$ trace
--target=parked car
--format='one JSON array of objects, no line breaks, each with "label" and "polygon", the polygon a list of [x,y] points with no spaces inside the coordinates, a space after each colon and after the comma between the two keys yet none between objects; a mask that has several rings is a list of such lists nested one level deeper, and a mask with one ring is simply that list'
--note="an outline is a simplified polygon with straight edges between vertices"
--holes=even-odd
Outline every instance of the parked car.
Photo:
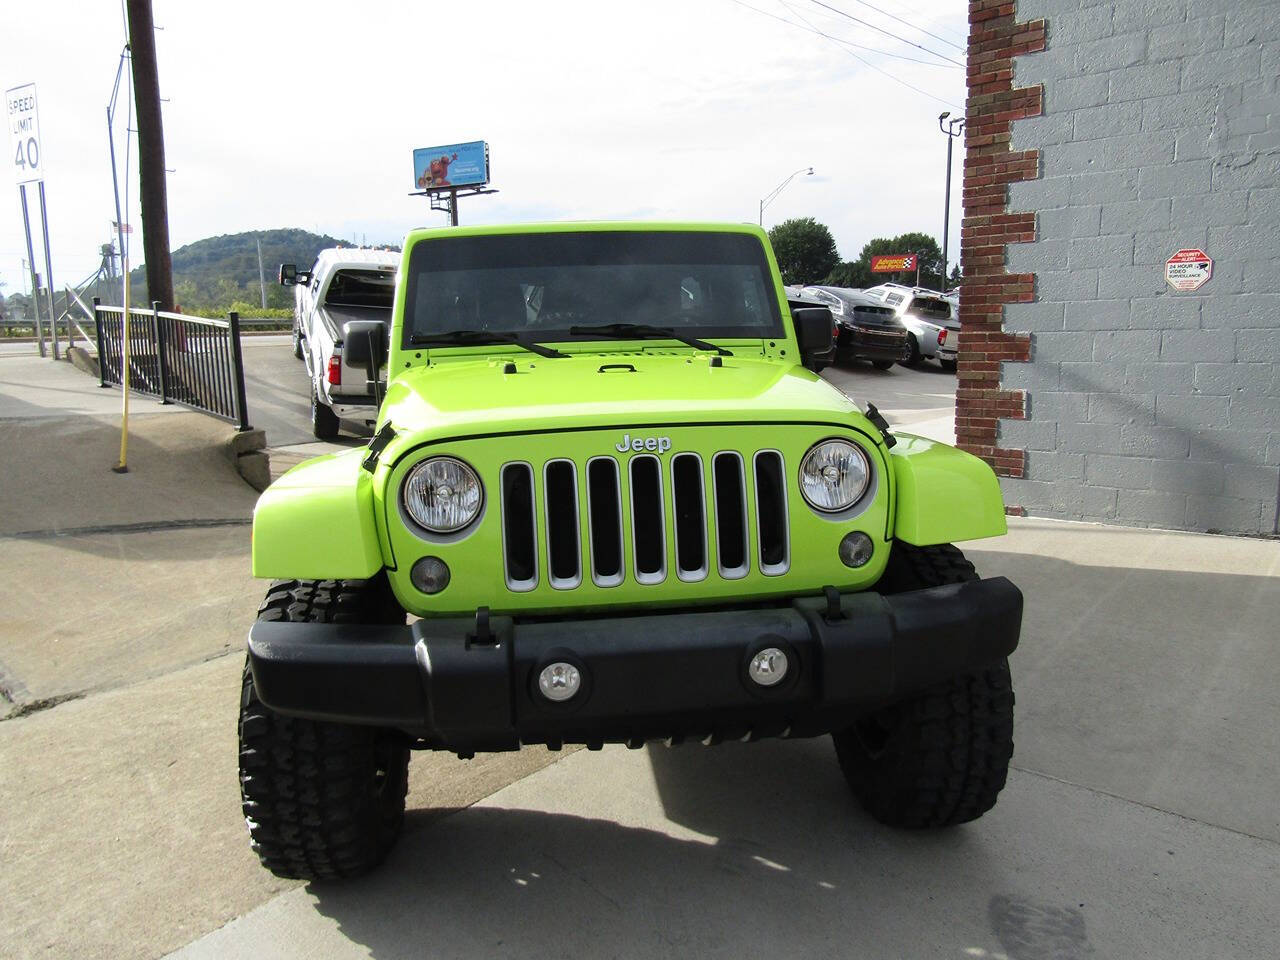
[{"label": "parked car", "polygon": [[279,283],[295,287],[295,313],[293,325],[293,348],[295,356],[304,361],[311,381],[311,418],[314,437],[330,440],[338,435],[343,418],[372,426],[378,412],[377,382],[385,382],[385,370],[376,370],[371,380],[366,363],[348,363],[343,352],[342,326],[352,320],[377,320],[389,330],[399,252],[353,248],[332,248],[321,251],[311,271],[299,272],[294,264],[280,264]]},{"label": "parked car", "polygon": [[909,354],[902,363],[911,366],[918,365],[924,358],[936,358],[943,369],[954,371],[956,367],[956,350],[960,325],[950,302],[938,291],[892,283],[885,283],[865,290],[864,293],[893,308],[909,333]]},{"label": "parked car", "polygon": [[265,490],[253,514],[252,573],[273,581],[251,628],[239,707],[239,786],[253,849],[280,876],[310,879],[357,876],[386,857],[403,823],[410,752],[431,749],[468,757],[530,745],[719,742],[832,735],[842,773],[871,816],[900,827],[937,828],[974,820],[992,807],[1004,785],[1013,746],[1013,696],[1007,658],[1019,640],[1023,596],[1007,578],[980,579],[954,542],[1005,534],[1005,510],[994,470],[968,452],[901,432],[817,375],[835,353],[829,309],[789,307],[766,233],[754,224],[559,223],[416,230],[408,234],[389,338],[381,323],[348,321],[344,347],[351,357],[389,358],[390,383],[369,445],[301,463]]},{"label": "parked car", "polygon": [[839,329],[836,359],[839,364],[865,359],[878,369],[887,370],[895,363],[907,360],[910,350],[907,330],[892,308],[873,297],[854,289],[820,285],[802,287],[801,292],[809,295],[831,310]]}]

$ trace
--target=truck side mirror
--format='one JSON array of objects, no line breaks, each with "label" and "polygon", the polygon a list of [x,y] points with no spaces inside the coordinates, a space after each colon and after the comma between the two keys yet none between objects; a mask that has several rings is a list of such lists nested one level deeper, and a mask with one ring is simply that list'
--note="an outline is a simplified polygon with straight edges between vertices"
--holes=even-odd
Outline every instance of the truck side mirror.
[{"label": "truck side mirror", "polygon": [[805,307],[791,310],[791,314],[803,366],[815,372],[819,372],[834,360],[835,347],[834,334],[834,322],[830,310],[825,307]]},{"label": "truck side mirror", "polygon": [[282,263],[279,268],[278,277],[279,284],[283,286],[292,286],[297,284],[297,271],[296,264],[288,263]]},{"label": "truck side mirror", "polygon": [[387,351],[386,327],[382,322],[368,320],[354,320],[343,324],[343,349],[345,362],[352,365],[368,365],[372,361],[374,371],[385,362]]}]

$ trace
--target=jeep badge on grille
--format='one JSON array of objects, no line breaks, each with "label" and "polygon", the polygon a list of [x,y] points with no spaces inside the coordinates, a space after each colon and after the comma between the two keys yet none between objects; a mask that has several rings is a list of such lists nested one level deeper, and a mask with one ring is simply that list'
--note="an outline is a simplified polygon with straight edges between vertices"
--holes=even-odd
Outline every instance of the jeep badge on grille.
[{"label": "jeep badge on grille", "polygon": [[615,445],[615,449],[620,452],[635,451],[655,451],[660,454],[668,451],[671,447],[671,440],[668,436],[642,438],[637,436],[633,438],[630,434],[624,434],[621,442]]}]

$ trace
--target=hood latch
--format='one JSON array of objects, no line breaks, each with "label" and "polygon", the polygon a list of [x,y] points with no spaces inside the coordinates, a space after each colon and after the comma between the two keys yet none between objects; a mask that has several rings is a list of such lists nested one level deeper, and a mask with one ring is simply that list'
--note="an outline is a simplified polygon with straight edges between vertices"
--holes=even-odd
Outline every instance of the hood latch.
[{"label": "hood latch", "polygon": [[396,435],[395,431],[390,421],[387,421],[375,435],[368,445],[368,453],[362,462],[362,467],[371,473],[374,473],[381,452]]}]

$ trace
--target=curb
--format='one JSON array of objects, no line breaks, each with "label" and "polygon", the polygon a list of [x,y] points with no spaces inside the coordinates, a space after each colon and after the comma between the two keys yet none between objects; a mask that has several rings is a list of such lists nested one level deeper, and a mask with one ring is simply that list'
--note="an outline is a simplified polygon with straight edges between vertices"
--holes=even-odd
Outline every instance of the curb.
[{"label": "curb", "polygon": [[97,356],[88,352],[84,347],[70,346],[65,349],[65,355],[74,367],[88,374],[96,379],[100,378],[100,370]]},{"label": "curb", "polygon": [[234,432],[224,444],[223,449],[228,458],[248,484],[260,493],[271,483],[269,455],[266,450],[266,442],[265,431],[261,429]]}]

